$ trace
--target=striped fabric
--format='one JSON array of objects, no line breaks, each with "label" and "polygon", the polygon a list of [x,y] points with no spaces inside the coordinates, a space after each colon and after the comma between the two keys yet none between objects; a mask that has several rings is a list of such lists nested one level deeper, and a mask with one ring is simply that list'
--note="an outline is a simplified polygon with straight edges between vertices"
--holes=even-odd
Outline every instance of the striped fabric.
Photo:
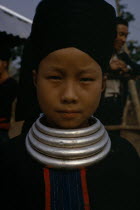
[{"label": "striped fabric", "polygon": [[86,171],[84,170],[62,170],[48,169],[44,169],[44,175],[46,194],[46,209],[44,210],[89,210],[89,202],[87,190],[86,179]]}]

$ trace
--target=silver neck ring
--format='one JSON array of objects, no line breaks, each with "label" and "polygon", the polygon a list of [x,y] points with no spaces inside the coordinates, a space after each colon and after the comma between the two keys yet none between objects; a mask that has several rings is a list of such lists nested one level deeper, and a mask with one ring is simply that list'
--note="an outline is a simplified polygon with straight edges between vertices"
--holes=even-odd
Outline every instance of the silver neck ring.
[{"label": "silver neck ring", "polygon": [[100,161],[106,157],[110,150],[111,142],[107,132],[104,127],[98,119],[94,117],[94,124],[88,127],[79,129],[59,129],[51,128],[46,126],[41,123],[41,117],[36,120],[36,121],[32,126],[27,135],[26,140],[26,146],[27,150],[31,156],[46,167],[53,168],[64,168],[68,169],[81,168],[92,165]]}]

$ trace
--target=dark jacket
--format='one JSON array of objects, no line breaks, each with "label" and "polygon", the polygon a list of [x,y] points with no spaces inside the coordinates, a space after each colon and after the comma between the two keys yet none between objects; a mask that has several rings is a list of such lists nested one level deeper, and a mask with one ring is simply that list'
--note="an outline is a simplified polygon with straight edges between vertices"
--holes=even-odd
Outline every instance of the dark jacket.
[{"label": "dark jacket", "polygon": [[123,52],[123,53],[118,54],[118,58],[125,62],[126,64],[130,66],[131,70],[130,68],[130,74],[132,75],[136,75],[134,76],[140,75],[140,64],[138,64],[131,59],[127,53]]},{"label": "dark jacket", "polygon": [[10,121],[12,109],[12,104],[15,99],[17,95],[17,88],[18,86],[16,80],[10,77],[9,78],[4,81],[4,82],[0,84],[0,130],[8,130],[10,125]]},{"label": "dark jacket", "polygon": [[[1,209],[8,210],[45,210],[45,199],[45,195],[50,200],[50,204],[46,204],[51,207],[46,209],[52,209],[56,201],[57,205],[56,210],[62,210],[62,202],[63,198],[66,202],[65,210],[78,210],[76,206],[78,202],[78,198],[73,196],[78,190],[78,195],[81,193],[86,199],[81,198],[79,210],[85,209],[84,206],[91,210],[136,210],[140,209],[140,203],[139,199],[140,193],[140,163],[139,158],[135,150],[129,142],[119,137],[111,137],[112,145],[109,155],[103,160],[97,164],[84,169],[86,177],[85,179],[86,184],[77,185],[82,182],[78,179],[74,184],[73,180],[66,181],[66,178],[72,173],[81,173],[81,170],[62,170],[48,169],[50,172],[50,176],[46,182],[44,182],[44,166],[32,159],[28,154],[25,147],[25,134],[21,134],[23,135],[11,140],[0,148],[0,152],[1,160],[0,158],[1,174],[0,184],[1,196]],[[68,195],[66,189],[69,183],[70,189],[73,193],[69,194],[75,203],[72,209],[68,203]],[[46,193],[46,186],[50,187],[49,193]],[[52,174],[57,174],[56,178],[52,180]],[[55,188],[58,199],[55,199],[54,190]],[[59,174],[61,181],[61,186],[57,178]],[[89,199],[89,206],[84,202]],[[66,192],[61,196],[62,191]],[[55,182],[57,183],[53,186],[51,185]],[[87,184],[87,193],[85,188]],[[76,187],[81,185],[81,188]],[[60,185],[60,187],[54,188]]]}]

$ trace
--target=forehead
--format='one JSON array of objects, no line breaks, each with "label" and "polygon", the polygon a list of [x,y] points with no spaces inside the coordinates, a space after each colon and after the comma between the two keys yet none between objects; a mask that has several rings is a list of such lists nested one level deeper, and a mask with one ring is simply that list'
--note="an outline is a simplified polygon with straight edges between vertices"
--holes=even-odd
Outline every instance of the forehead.
[{"label": "forehead", "polygon": [[98,63],[86,53],[76,48],[64,48],[66,49],[62,49],[54,51],[44,58],[42,60],[40,64],[40,68],[45,68],[46,70],[50,68],[52,70],[57,68],[62,69],[68,70],[72,71],[73,68],[75,71],[81,70],[92,69],[101,71],[101,69]]},{"label": "forehead", "polygon": [[117,30],[118,34],[120,32],[122,32],[128,35],[128,26],[122,24],[118,24],[117,26]]}]

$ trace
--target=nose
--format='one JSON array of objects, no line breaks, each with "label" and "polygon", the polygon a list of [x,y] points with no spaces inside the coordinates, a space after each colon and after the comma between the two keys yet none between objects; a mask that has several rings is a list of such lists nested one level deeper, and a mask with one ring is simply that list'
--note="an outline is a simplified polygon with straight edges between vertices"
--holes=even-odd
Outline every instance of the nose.
[{"label": "nose", "polygon": [[122,36],[121,39],[123,43],[125,43],[127,38],[126,36]]},{"label": "nose", "polygon": [[78,99],[77,90],[75,83],[76,82],[66,81],[63,87],[61,98],[62,103],[68,104],[73,103],[77,103]]}]

